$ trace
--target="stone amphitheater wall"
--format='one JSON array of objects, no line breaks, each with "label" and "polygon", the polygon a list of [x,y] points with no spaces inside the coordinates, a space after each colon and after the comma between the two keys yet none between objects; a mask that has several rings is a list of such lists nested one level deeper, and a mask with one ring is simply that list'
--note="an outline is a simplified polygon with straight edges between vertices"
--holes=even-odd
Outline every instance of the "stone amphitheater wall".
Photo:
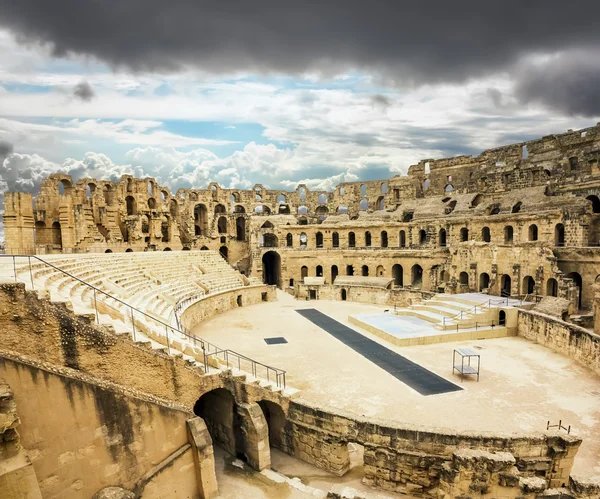
[{"label": "stone amphitheater wall", "polygon": [[[186,421],[195,416],[187,410],[155,403],[115,391],[114,387],[100,386],[85,378],[78,379],[10,359],[0,357],[0,374],[12,388],[21,423],[18,429],[21,436],[21,443],[33,463],[42,497],[73,499],[92,496],[102,488],[117,485],[136,492],[145,499],[165,497],[174,493],[177,497],[197,497],[198,490],[194,468],[193,452],[186,433]],[[157,464],[169,459],[170,464],[157,468]]]},{"label": "stone amphitheater wall", "polygon": [[574,360],[588,368],[593,372],[600,375],[600,335],[583,328],[554,317],[531,310],[519,310],[518,319],[518,335],[540,344]]},{"label": "stone amphitheater wall", "polygon": [[251,286],[209,295],[193,303],[184,310],[179,318],[180,324],[186,329],[191,330],[197,325],[209,318],[214,316],[239,307],[252,305],[266,301],[272,301],[276,299],[276,292],[274,286],[257,285],[259,286]]}]

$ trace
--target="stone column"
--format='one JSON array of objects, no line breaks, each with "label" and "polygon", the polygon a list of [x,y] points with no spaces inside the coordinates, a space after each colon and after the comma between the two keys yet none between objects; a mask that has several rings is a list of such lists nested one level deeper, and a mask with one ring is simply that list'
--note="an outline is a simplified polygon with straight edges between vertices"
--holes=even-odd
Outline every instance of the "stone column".
[{"label": "stone column", "polygon": [[191,444],[197,481],[198,492],[201,499],[210,499],[218,495],[218,489],[215,470],[215,464],[213,447],[211,438],[203,418],[197,417],[187,421],[187,428],[188,442]]},{"label": "stone column", "polygon": [[34,233],[34,225],[32,195],[28,193],[16,193],[6,192],[4,204],[5,205],[4,220],[6,247],[6,254],[35,254]]},{"label": "stone column", "polygon": [[241,437],[243,444],[243,451],[249,465],[259,471],[270,468],[271,462],[270,453],[268,425],[261,408],[256,402],[251,404],[237,404],[237,410],[240,422],[240,435],[236,435],[236,438]]}]

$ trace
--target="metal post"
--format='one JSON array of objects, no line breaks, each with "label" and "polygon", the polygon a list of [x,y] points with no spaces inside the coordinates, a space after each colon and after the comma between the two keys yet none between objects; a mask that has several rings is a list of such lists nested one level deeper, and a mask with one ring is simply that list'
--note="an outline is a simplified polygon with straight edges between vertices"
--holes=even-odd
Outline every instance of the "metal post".
[{"label": "metal post", "polygon": [[207,361],[206,351],[203,343],[202,347],[204,364],[205,368],[205,374],[208,373],[209,369],[209,367]]},{"label": "metal post", "polygon": [[97,305],[96,288],[92,288],[94,289],[94,302],[96,319],[96,323],[99,324],[99,319]]},{"label": "metal post", "polygon": [[135,327],[134,316],[133,307],[130,307],[131,315],[131,319],[133,331],[133,337],[134,341],[138,341],[136,339],[136,331]]},{"label": "metal post", "polygon": [[29,267],[30,275],[32,290],[35,290],[33,278],[32,274],[31,261],[31,256],[28,257],[29,263]]},{"label": "metal post", "polygon": [[168,330],[168,326],[166,324],[165,328],[166,330],[167,348],[168,353],[170,356],[170,346]]}]

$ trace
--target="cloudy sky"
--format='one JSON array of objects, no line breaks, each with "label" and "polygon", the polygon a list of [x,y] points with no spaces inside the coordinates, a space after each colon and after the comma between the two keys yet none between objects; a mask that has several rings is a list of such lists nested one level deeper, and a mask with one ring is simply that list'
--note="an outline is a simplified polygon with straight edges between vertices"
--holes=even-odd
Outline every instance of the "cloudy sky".
[{"label": "cloudy sky", "polygon": [[420,159],[479,153],[482,149],[588,126],[600,121],[600,1],[467,1],[329,0],[325,2],[165,0],[0,0],[0,190],[37,191],[41,177],[57,171],[75,176],[117,179],[124,173],[155,177],[170,187],[202,187],[212,180],[226,187],[248,188],[258,182],[273,188],[293,188],[300,182],[328,190],[341,181],[384,178],[403,172]]}]

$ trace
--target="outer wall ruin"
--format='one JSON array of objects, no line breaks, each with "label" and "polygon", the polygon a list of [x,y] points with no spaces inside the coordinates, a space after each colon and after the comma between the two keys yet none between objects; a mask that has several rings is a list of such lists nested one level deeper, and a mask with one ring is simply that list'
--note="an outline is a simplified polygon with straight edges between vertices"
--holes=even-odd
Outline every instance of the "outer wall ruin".
[{"label": "outer wall ruin", "polygon": [[258,184],[251,190],[226,189],[213,182],[207,189],[180,189],[174,194],[151,178],[139,179],[124,175],[118,182],[87,179],[74,180],[67,175],[52,175],[43,182],[39,195],[6,192],[4,217],[7,254],[23,254],[217,249],[239,271],[287,289],[307,276],[323,276],[328,284],[338,275],[394,276],[395,285],[422,290],[451,292],[488,290],[492,294],[559,296],[586,310],[592,306],[591,284],[596,281],[600,238],[600,125],[485,151],[477,157],[465,156],[438,160],[428,159],[410,167],[407,174],[382,181],[342,183],[332,192],[312,191],[304,184],[292,192],[269,190]]}]

